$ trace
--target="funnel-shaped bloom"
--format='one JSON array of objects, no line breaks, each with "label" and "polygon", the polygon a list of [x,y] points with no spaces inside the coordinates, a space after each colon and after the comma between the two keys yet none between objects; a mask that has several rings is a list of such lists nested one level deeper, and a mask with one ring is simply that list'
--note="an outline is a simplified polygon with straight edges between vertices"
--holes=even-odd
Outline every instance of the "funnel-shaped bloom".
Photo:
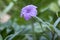
[{"label": "funnel-shaped bloom", "polygon": [[36,9],[37,7],[33,5],[28,5],[24,7],[23,7],[21,11],[21,18],[22,16],[26,19],[24,20],[28,20],[32,17],[35,17],[37,14],[37,10]]}]

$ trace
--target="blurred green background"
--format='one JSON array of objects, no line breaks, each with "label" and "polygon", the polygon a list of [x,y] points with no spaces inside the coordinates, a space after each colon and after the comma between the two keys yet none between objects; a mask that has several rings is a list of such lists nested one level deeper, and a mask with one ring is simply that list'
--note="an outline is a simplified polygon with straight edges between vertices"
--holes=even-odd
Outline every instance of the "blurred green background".
[{"label": "blurred green background", "polygon": [[[38,21],[36,18],[33,18],[28,21],[26,21],[23,17],[22,18],[20,17],[21,10],[23,7],[31,4],[37,6],[38,8],[37,8],[38,13],[37,13],[37,17],[41,18],[43,21],[47,22],[53,25],[57,19],[60,17],[60,4],[59,4],[60,0],[0,0],[0,40],[60,40],[60,35],[58,35],[59,33],[57,33],[55,32],[55,29],[53,29],[53,27],[50,25],[50,26],[46,25]],[[56,27],[59,32],[60,32],[60,22],[58,23],[57,27]],[[7,21],[4,20],[7,18]],[[32,26],[35,26],[32,28]],[[34,29],[34,32],[32,31]],[[58,16],[57,16],[58,13]],[[7,17],[9,17],[7,18]],[[9,20],[8,19],[9,18]],[[33,25],[32,25],[33,24]],[[35,39],[34,39],[35,38]]]}]

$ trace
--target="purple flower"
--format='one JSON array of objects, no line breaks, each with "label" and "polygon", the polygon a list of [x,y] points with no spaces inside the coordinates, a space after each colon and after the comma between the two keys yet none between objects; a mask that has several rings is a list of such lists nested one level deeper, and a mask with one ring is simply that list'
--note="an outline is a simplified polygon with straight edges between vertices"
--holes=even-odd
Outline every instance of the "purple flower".
[{"label": "purple flower", "polygon": [[33,17],[36,17],[37,13],[36,7],[37,9],[37,7],[33,5],[28,5],[24,7],[23,7],[21,11],[21,18],[22,16],[26,19],[24,20],[28,20]]}]

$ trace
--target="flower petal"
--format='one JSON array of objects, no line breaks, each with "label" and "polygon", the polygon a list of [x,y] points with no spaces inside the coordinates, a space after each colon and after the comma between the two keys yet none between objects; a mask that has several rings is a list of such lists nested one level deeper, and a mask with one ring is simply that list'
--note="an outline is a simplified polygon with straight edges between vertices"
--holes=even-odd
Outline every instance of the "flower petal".
[{"label": "flower petal", "polygon": [[27,13],[26,15],[24,15],[25,20],[29,20],[31,17],[31,15],[30,17]]}]

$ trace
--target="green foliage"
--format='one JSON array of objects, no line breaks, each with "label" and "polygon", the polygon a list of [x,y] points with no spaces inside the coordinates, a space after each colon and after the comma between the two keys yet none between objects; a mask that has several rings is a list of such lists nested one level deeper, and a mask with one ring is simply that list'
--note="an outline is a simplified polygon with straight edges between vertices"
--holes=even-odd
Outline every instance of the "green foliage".
[{"label": "green foliage", "polygon": [[[58,0],[17,0],[17,1],[14,1],[14,0],[0,0],[0,16],[2,11],[3,12],[3,10],[6,8],[6,6],[8,6],[9,5],[9,3],[13,2],[14,5],[13,5],[13,7],[11,8],[11,10],[9,10],[9,12],[5,14],[9,14],[11,16],[11,19],[7,21],[6,23],[2,23],[0,22],[0,40],[33,40],[33,35],[32,35],[33,32],[32,32],[32,20],[35,20],[33,21],[33,25],[34,25],[34,34],[35,34],[36,40],[54,40],[55,39],[55,40],[60,40],[59,38],[60,38],[60,36],[58,35],[58,33],[56,33],[56,30],[54,29],[54,26],[52,26],[55,22],[60,17],[60,6],[58,5],[58,3],[57,3]],[[38,7],[37,10],[39,12],[37,13],[37,17],[41,18],[45,22],[48,22],[44,24],[43,23],[39,22],[40,21],[34,18],[30,19],[29,21],[27,21],[25,19],[20,17],[20,14],[21,14],[21,10],[25,6],[30,4],[32,4]],[[53,3],[55,3],[56,5],[54,5],[55,7],[53,7],[54,9],[50,10],[49,6],[50,6],[51,3],[53,2]],[[53,12],[58,10],[54,10],[57,7],[59,9],[59,11],[58,11],[58,17],[57,17],[56,12]],[[58,29],[58,31],[60,32],[60,22],[58,24],[56,28]],[[50,25],[48,23],[52,24],[52,25]],[[56,5],[57,5],[57,6]],[[56,36],[55,35],[56,35]]]}]

